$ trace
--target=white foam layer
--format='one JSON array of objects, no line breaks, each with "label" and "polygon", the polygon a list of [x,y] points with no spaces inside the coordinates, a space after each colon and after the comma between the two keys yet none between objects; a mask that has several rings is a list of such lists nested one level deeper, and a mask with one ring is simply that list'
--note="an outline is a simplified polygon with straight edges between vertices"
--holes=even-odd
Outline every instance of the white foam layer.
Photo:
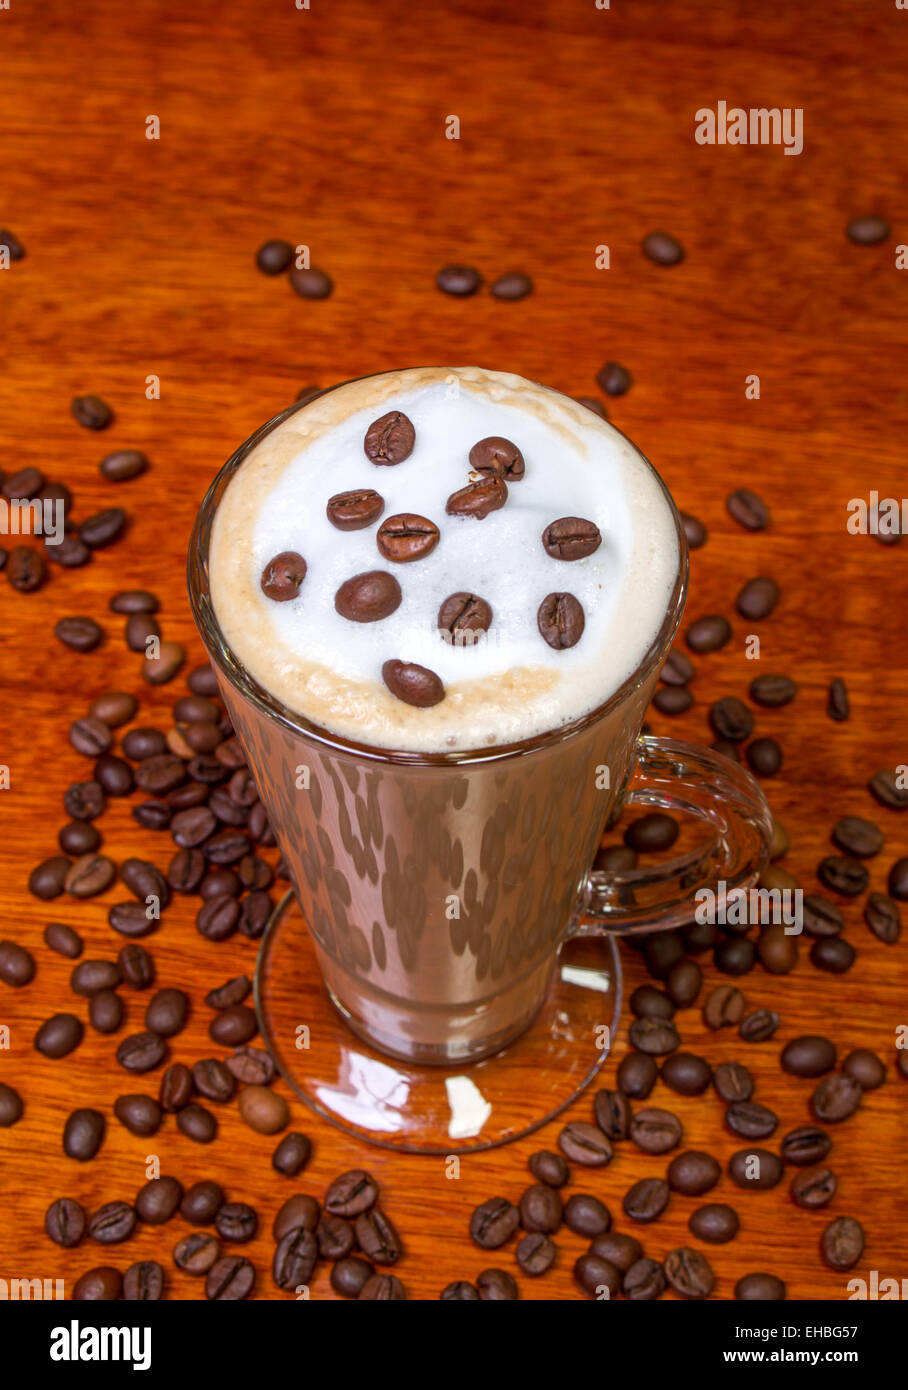
[{"label": "white foam layer", "polygon": [[[386,747],[444,751],[513,742],[561,725],[597,707],[635,670],[663,622],[680,563],[674,518],[655,474],[625,438],[580,404],[519,377],[468,368],[411,370],[355,381],[311,403],[267,436],[249,456],[225,492],[215,520],[210,561],[212,601],[226,640],[252,675],[286,705],[337,734]],[[526,465],[524,478],[509,484],[507,504],[482,520],[445,515],[446,499],[471,480],[469,451],[481,438],[502,435],[520,447]],[[399,582],[404,598],[395,613],[376,623],[352,623],[335,612],[334,595],[348,577],[374,569],[389,570]],[[382,558],[375,540],[381,521],[401,511],[421,514],[438,524],[442,537],[430,556],[398,565]],[[436,624],[440,604],[458,590],[477,594],[493,608],[492,628],[478,644],[460,647],[441,641]],[[366,457],[362,442],[370,422],[390,409],[402,410],[415,425],[415,447],[403,464],[377,467]],[[433,708],[417,709],[396,699],[382,683],[381,666],[390,657],[425,666],[442,678],[447,696]],[[556,652],[539,635],[536,610],[549,592],[571,592],[584,607],[586,626],[577,646]],[[598,525],[603,541],[593,555],[569,563],[548,556],[540,539],[545,526],[564,515],[584,517]],[[365,530],[341,532],[325,516],[331,495],[369,487],[385,498],[383,516]],[[266,597],[260,587],[261,570],[274,555],[285,550],[300,552],[309,567],[297,599],[279,603]]]}]

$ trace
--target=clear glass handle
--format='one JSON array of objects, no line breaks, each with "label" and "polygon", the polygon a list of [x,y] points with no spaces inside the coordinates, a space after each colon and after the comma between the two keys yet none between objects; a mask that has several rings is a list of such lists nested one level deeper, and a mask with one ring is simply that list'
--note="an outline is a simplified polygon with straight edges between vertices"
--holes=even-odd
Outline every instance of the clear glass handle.
[{"label": "clear glass handle", "polygon": [[665,863],[626,871],[590,871],[581,886],[580,911],[583,918],[571,932],[571,937],[610,934],[623,935],[682,926],[694,919],[693,895],[706,886],[717,893],[717,907],[732,889],[752,886],[767,863],[773,818],[763,792],[747,770],[722,755],[701,747],[670,739],[642,736],[636,744],[637,765],[621,803],[694,816],[706,824],[708,835],[692,850]]}]

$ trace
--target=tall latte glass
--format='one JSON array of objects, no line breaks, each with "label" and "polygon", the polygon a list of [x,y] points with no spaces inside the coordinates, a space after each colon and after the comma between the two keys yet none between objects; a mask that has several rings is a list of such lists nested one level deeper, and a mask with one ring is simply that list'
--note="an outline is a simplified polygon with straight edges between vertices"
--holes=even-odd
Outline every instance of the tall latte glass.
[{"label": "tall latte glass", "polygon": [[[396,371],[345,383],[278,415],[241,446],[217,476],[201,507],[189,554],[189,582],[194,615],[285,859],[329,995],[353,1032],[383,1053],[416,1063],[461,1064],[498,1052],[529,1027],[544,1001],[563,944],[578,934],[651,931],[691,920],[691,896],[704,884],[730,889],[753,882],[765,860],[770,827],[767,805],[747,772],[705,749],[640,735],[646,709],[684,607],[688,559],[677,510],[655,470],[622,434],[572,399],[514,376],[469,368]],[[607,874],[591,868],[603,830],[629,801],[697,816],[702,831],[695,851],[652,870]]]}]

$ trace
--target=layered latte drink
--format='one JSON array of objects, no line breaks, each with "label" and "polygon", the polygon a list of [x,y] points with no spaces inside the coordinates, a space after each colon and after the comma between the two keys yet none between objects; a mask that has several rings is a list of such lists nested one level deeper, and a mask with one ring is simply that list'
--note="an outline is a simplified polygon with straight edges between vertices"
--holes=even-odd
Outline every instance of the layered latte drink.
[{"label": "layered latte drink", "polygon": [[676,511],[657,474],[626,438],[580,403],[519,377],[472,368],[430,368],[387,373],[344,384],[285,414],[251,439],[225,467],[206,500],[196,532],[200,563],[193,601],[232,718],[288,866],[330,995],[354,1031],[383,1051],[418,1062],[458,1064],[503,1048],[529,1025],[543,1001],[560,946],[575,925],[601,832],[633,771],[636,738],[684,600],[684,544]]},{"label": "layered latte drink", "polygon": [[232,649],[255,679],[292,711],[345,738],[390,749],[450,751],[514,743],[568,723],[603,703],[636,669],[662,624],[680,563],[674,515],[657,476],[624,436],[576,401],[515,376],[463,368],[406,370],[354,381],[319,397],[268,434],[248,456],[225,492],[215,519],[210,560],[211,594],[218,621]]}]

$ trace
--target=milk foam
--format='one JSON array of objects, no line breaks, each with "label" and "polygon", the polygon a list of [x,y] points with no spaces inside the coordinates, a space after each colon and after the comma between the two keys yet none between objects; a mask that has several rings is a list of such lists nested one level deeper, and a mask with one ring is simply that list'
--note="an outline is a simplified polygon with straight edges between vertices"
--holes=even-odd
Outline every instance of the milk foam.
[{"label": "milk foam", "polygon": [[[214,524],[209,568],[213,606],[227,642],[254,678],[291,709],[342,737],[391,748],[445,751],[508,743],[563,725],[601,704],[636,669],[662,624],[679,569],[679,550],[674,515],[655,474],[624,436],[575,401],[516,376],[464,368],[408,370],[354,381],[310,403],[265,437],[243,463],[221,500]],[[472,479],[468,453],[477,441],[492,435],[508,438],[523,452],[525,477],[509,484],[507,504],[483,519],[445,515],[446,499]],[[334,610],[336,590],[350,576],[376,569],[390,571],[401,585],[403,600],[393,615],[374,623],[352,623]],[[418,513],[438,524],[442,536],[433,553],[410,564],[389,563],[378,551],[375,534],[384,519],[401,512]],[[492,606],[490,631],[472,646],[441,641],[435,622],[441,602],[457,591],[473,592]],[[416,429],[414,451],[398,466],[376,466],[364,454],[363,439],[371,421],[392,408],[406,413]],[[382,681],[382,664],[391,657],[425,666],[442,678],[447,696],[431,709],[414,708],[393,697]],[[585,631],[575,647],[554,651],[539,634],[536,610],[550,592],[571,592],[585,609]],[[566,515],[593,520],[603,536],[598,550],[582,560],[560,561],[547,555],[540,538],[547,524]],[[326,503],[335,493],[369,487],[385,498],[382,516],[365,530],[341,532],[327,520]],[[301,553],[309,567],[297,599],[275,603],[260,588],[261,571],[272,557],[285,549]]]}]

